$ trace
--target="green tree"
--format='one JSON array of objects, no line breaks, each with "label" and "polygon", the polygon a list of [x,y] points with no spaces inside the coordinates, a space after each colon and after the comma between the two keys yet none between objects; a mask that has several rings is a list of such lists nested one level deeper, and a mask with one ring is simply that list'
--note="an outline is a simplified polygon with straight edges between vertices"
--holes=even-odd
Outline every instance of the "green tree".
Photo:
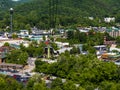
[{"label": "green tree", "polygon": [[25,30],[26,28],[29,32],[30,34],[31,32],[31,28],[30,24],[28,24],[25,26]]},{"label": "green tree", "polygon": [[64,83],[64,85],[63,89],[66,90],[77,90],[79,89],[75,86],[74,82],[70,81],[66,81],[68,82]]},{"label": "green tree", "polygon": [[28,53],[26,52],[22,52],[18,57],[18,59],[17,59],[20,65],[21,64],[26,64],[27,62],[28,57]]},{"label": "green tree", "polygon": [[23,89],[22,84],[19,83],[15,80],[11,78],[6,76],[0,75],[0,82],[1,80],[0,85],[0,89],[3,90],[18,90]]},{"label": "green tree", "polygon": [[[42,72],[47,74],[51,74],[62,78],[66,78],[68,80],[74,81],[72,82],[74,83],[70,82],[62,83],[61,79],[56,79],[54,83],[54,80],[51,85],[51,89],[55,90],[54,89],[55,87],[61,89],[65,88],[66,90],[68,86],[72,86],[68,89],[72,88],[73,90],[73,88],[77,89],[74,86],[75,83],[81,84],[79,85],[84,89],[90,89],[92,90],[99,87],[100,85],[100,88],[104,88],[104,86],[101,86],[103,82],[107,82],[106,81],[114,83],[118,83],[120,80],[119,81],[120,76],[120,72],[119,67],[118,67],[113,63],[112,62],[106,63],[102,61],[98,60],[94,54],[82,55],[76,55],[78,56],[71,55],[67,52],[63,54],[62,54],[58,57],[58,61],[57,63],[49,64],[40,60],[38,60],[35,62],[36,66],[36,71],[38,72]],[[119,88],[118,87],[119,85],[118,84],[115,88]],[[114,87],[114,84],[113,87],[111,88],[114,88]],[[108,89],[110,88],[108,87],[107,87]],[[78,87],[77,90],[79,89]],[[59,87],[56,87],[57,86]]]},{"label": "green tree", "polygon": [[46,39],[45,34],[43,37],[43,41],[47,40]]},{"label": "green tree", "polygon": [[18,38],[17,34],[12,34],[12,38],[14,39]]},{"label": "green tree", "polygon": [[5,42],[4,45],[5,46],[9,47],[11,45],[7,42]]},{"label": "green tree", "polygon": [[[56,78],[52,83],[51,85],[51,89],[53,89],[57,87],[58,88],[62,88],[61,89],[63,88],[63,84],[61,79],[60,78]],[[58,86],[59,86],[60,87],[58,87]]]},{"label": "green tree", "polygon": [[79,49],[75,47],[73,47],[70,51],[71,54],[79,54]]},{"label": "green tree", "polygon": [[44,82],[41,80],[41,76],[36,74],[37,75],[35,75],[31,78],[30,79],[27,84],[27,89],[30,90],[41,90],[39,89],[43,90],[47,90],[47,87],[46,87]]},{"label": "green tree", "polygon": [[105,81],[101,83],[100,88],[103,90],[120,90],[116,88],[117,84],[113,82]]},{"label": "green tree", "polygon": [[27,62],[28,54],[25,52],[20,51],[22,50],[12,50],[11,53],[10,52],[7,56],[6,62],[10,63],[21,64],[26,64]]}]

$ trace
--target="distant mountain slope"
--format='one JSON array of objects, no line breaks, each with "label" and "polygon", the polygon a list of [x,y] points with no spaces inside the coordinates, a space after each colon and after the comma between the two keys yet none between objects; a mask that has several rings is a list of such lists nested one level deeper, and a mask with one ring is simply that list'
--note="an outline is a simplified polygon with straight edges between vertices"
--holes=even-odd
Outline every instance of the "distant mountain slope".
[{"label": "distant mountain slope", "polygon": [[0,0],[0,10],[5,9],[9,9],[7,8],[13,7],[19,4],[24,3],[32,0],[17,0],[19,1],[15,0]]},{"label": "distant mountain slope", "polygon": [[[71,14],[87,16],[105,16],[114,15],[112,14],[117,12],[114,12],[120,8],[120,0],[58,0],[58,7],[61,14],[71,15]],[[30,4],[26,3],[25,4],[21,6],[20,5],[18,9],[22,9],[24,11],[23,9],[24,7],[29,9],[31,8],[33,9],[41,12],[41,10],[42,9],[42,11],[45,10],[45,11],[48,10],[49,0],[30,0],[32,1],[28,3]],[[47,7],[45,8],[41,8],[42,7]]]},{"label": "distant mountain slope", "polygon": [[[10,0],[6,0],[8,2],[4,3],[0,1],[0,7],[1,5],[0,15],[0,23],[3,24],[4,21],[5,25],[7,22],[7,26],[9,25],[9,21],[5,18],[9,18],[8,11],[7,11],[10,7],[14,7],[15,12],[14,15],[15,28],[17,31],[18,27],[19,29],[23,28],[36,26],[42,29],[49,29],[51,22],[53,26],[51,27],[55,28],[57,26],[55,25],[64,26],[80,25],[89,26],[94,26],[105,25],[107,24],[103,22],[103,18],[106,17],[116,17],[116,21],[119,22],[120,22],[120,0],[21,0],[17,2],[14,2]],[[55,13],[53,16],[56,18],[51,18],[49,14],[50,14],[50,10],[52,10],[51,13]],[[95,17],[93,21],[86,19],[86,17]],[[49,1],[54,1],[54,5],[49,6]],[[6,11],[6,14],[3,14],[3,11]],[[5,10],[2,10],[2,8],[5,9]],[[57,11],[55,10],[57,7]],[[101,23],[98,22],[101,21]],[[4,26],[0,25],[2,26],[0,28]],[[55,8],[53,8],[54,6]]]},{"label": "distant mountain slope", "polygon": [[6,9],[13,6],[15,4],[10,0],[0,0],[0,9]]},{"label": "distant mountain slope", "polygon": [[[116,11],[120,10],[120,0],[58,0],[58,7],[61,14],[71,15],[70,14],[82,15],[85,16],[83,15],[90,16],[98,16],[113,15],[114,13],[118,13]],[[20,8],[16,7],[19,9],[23,11],[24,7],[28,9],[31,8],[35,9],[34,10],[36,9],[40,11],[41,11],[41,7],[45,7],[47,8],[42,8],[42,12],[43,10],[47,11],[48,10],[49,0],[20,0],[16,2],[11,0],[0,0],[0,10],[5,9],[9,9],[7,8],[13,7],[17,5],[18,5],[23,4],[21,6],[18,7]],[[27,3],[24,2],[29,2]],[[21,3],[26,3],[24,4]],[[54,1],[56,0],[52,0]]]}]

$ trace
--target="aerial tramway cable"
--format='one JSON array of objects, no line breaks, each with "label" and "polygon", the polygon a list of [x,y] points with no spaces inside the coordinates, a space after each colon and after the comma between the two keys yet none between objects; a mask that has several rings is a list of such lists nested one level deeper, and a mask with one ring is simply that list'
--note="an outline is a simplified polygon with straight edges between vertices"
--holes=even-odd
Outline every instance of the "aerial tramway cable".
[{"label": "aerial tramway cable", "polygon": [[49,19],[50,24],[50,28],[55,28],[57,23],[56,24],[58,13],[58,0],[49,0],[49,17],[50,21]]}]

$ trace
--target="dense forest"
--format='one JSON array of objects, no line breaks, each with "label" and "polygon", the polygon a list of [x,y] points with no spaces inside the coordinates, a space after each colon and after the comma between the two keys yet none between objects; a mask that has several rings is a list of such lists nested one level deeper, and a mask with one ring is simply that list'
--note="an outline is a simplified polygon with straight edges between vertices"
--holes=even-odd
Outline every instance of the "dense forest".
[{"label": "dense forest", "polygon": [[11,7],[13,7],[19,4],[21,4],[29,1],[31,0],[21,0],[17,1],[13,0],[0,0],[0,10],[5,9],[3,10],[8,9]]},{"label": "dense forest", "polygon": [[[14,30],[24,29],[28,29],[31,27],[35,26],[41,29],[49,29],[51,24],[49,23],[55,24],[51,27],[60,26],[82,26],[105,26],[107,25],[103,22],[103,18],[106,17],[116,17],[116,22],[119,22],[120,20],[120,13],[119,15],[120,9],[119,11],[120,6],[119,5],[120,1],[116,0],[94,0],[53,0],[54,6],[53,3],[50,7],[49,2],[49,0],[26,0],[25,0],[23,4],[23,1],[21,0],[21,3],[15,2],[14,3],[9,0],[8,1],[4,6],[6,6],[6,8],[5,9],[0,11],[0,26],[1,30],[5,29],[8,25],[9,27],[10,22],[9,7],[13,7],[14,9],[14,16],[13,20],[14,26]],[[50,9],[52,14],[51,15],[54,16],[55,20],[55,22],[53,18],[52,16],[52,18],[50,23],[50,21]],[[88,17],[93,17],[94,19],[93,21],[89,20]],[[26,4],[25,2],[26,1]],[[7,5],[8,4],[10,5]]]},{"label": "dense forest", "polygon": [[[63,84],[58,81],[56,82],[54,86],[52,86],[54,82],[54,80],[51,86],[51,88],[53,90],[120,90],[119,88],[120,86],[119,82],[120,78],[120,68],[115,65],[111,62],[107,63],[96,59],[94,55],[87,55],[83,56],[83,55],[78,56],[70,55],[69,52],[65,52],[65,54],[60,56],[57,63],[50,64],[44,63],[46,62],[41,62],[41,60],[37,60],[36,63],[36,71],[41,72],[52,75],[57,76],[61,78],[66,78],[67,80],[67,82]],[[69,86],[65,88],[64,85],[69,81],[71,81],[71,85],[69,82]],[[76,83],[79,84],[81,88],[77,88],[73,85]],[[59,88],[61,89],[58,89]],[[95,89],[96,88],[98,89]]]}]

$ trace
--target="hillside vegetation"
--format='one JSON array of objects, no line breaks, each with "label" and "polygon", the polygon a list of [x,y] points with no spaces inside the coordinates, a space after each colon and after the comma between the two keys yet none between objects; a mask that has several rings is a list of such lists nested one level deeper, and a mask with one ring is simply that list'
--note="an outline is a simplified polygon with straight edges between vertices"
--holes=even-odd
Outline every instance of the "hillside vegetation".
[{"label": "hillside vegetation", "polygon": [[[120,20],[120,1],[116,0],[112,1],[114,0],[58,0],[58,2],[55,2],[57,6],[58,10],[57,9],[57,14],[54,14],[55,18],[56,16],[56,21],[54,22],[54,20],[50,22],[52,23],[55,23],[55,25],[60,26],[74,26],[78,25],[83,26],[90,26],[88,25],[95,26],[101,26],[99,25],[105,26],[106,24],[102,22],[100,23],[98,23],[99,19],[103,20],[104,17],[116,17],[116,22],[119,22]],[[15,5],[14,10],[15,8],[14,19],[14,28],[15,30],[25,28],[29,28],[35,26],[42,29],[48,29],[50,26],[49,18],[50,20],[49,9],[52,8],[53,8],[53,6],[49,7],[49,0],[28,0],[27,3],[23,3]],[[9,26],[9,15],[8,10],[6,10],[4,16],[1,13],[0,24],[0,28],[4,28],[7,26]],[[85,17],[94,17],[94,19],[92,22]],[[4,25],[1,24],[5,23],[4,24]]]}]

